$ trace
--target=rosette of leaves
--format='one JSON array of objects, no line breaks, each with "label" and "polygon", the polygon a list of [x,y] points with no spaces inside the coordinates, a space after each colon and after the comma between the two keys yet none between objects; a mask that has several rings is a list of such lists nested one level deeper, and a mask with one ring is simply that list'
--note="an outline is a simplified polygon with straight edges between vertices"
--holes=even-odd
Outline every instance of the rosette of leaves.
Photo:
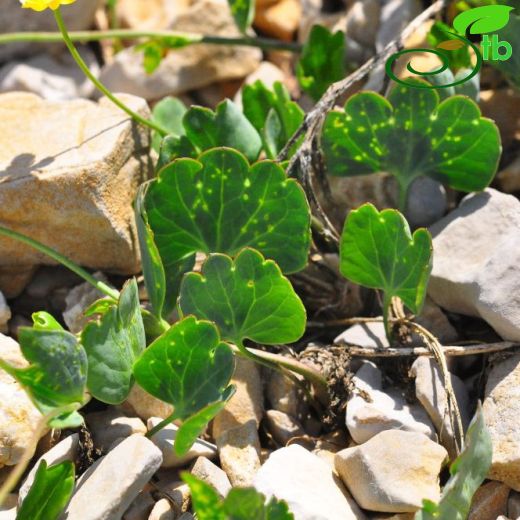
[{"label": "rosette of leaves", "polygon": [[439,103],[439,96],[434,89],[412,88],[399,85],[393,89],[387,99],[374,92],[361,92],[351,97],[346,103],[343,111],[330,112],[326,119],[322,136],[322,142],[328,174],[339,176],[355,176],[384,171],[394,175],[399,185],[399,207],[404,210],[409,186],[419,176],[430,177],[454,189],[466,192],[482,190],[490,184],[497,170],[501,151],[500,133],[494,122],[481,116],[480,108],[471,100],[462,96],[453,96]]}]

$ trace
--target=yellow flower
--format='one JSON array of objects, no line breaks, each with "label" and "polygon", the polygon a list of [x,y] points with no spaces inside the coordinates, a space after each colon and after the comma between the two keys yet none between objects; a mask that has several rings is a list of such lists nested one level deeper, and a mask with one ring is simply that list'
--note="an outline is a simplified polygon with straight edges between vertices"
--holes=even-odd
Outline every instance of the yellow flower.
[{"label": "yellow flower", "polygon": [[73,4],[77,0],[20,0],[23,8],[32,9],[36,11],[42,11],[48,8],[54,10],[58,9],[62,5]]}]

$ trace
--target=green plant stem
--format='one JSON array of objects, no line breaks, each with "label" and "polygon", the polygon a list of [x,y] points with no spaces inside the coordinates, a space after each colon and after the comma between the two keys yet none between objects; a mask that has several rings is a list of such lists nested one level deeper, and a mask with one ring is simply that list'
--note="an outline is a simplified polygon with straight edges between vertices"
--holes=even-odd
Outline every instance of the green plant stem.
[{"label": "green plant stem", "polygon": [[[187,41],[187,44],[206,44],[256,47],[265,50],[279,50],[300,53],[302,48],[298,43],[281,41],[274,39],[243,36],[239,37],[225,37],[173,31],[152,31],[117,29],[103,31],[74,31],[68,32],[69,39],[74,42],[100,41],[110,39],[128,39],[126,40],[145,38],[158,40],[172,38],[179,38]],[[59,43],[63,41],[62,33],[58,32],[17,32],[0,34],[0,44],[5,44],[19,42],[40,42]]]},{"label": "green plant stem", "polygon": [[168,130],[150,120],[148,120],[132,110],[120,100],[97,79],[92,73],[87,65],[83,60],[76,48],[69,35],[63,20],[60,9],[59,8],[54,11],[55,18],[62,37],[70,53],[79,67],[85,75],[96,87],[99,90],[117,106],[136,121],[142,124],[164,136],[168,134]]},{"label": "green plant stem", "polygon": [[93,286],[97,289],[105,294],[116,301],[119,297],[119,292],[102,281],[98,280],[84,269],[66,257],[49,247],[21,233],[9,229],[0,225],[0,234],[26,244],[52,258],[68,268]]},{"label": "green plant stem", "polygon": [[392,324],[390,318],[391,300],[391,296],[390,298],[385,291],[383,298],[382,310],[383,314],[383,320],[385,332],[390,345],[392,342]]},{"label": "green plant stem", "polygon": [[150,439],[151,438],[157,433],[165,427],[176,419],[175,412],[175,410],[172,414],[163,420],[150,430],[146,433],[145,437],[149,438]]}]

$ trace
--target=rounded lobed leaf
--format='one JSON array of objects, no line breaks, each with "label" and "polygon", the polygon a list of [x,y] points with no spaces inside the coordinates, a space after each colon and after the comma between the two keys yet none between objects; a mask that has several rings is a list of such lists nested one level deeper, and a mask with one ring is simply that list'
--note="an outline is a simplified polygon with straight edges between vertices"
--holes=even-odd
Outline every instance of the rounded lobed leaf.
[{"label": "rounded lobed leaf", "polygon": [[257,251],[247,248],[240,252],[234,260],[223,254],[211,254],[204,264],[201,273],[190,273],[185,276],[181,285],[179,305],[181,311],[184,315],[191,314],[216,323],[223,338],[239,345],[246,339],[265,344],[289,343],[297,340],[304,334],[307,312],[288,279],[284,277],[275,262],[266,259]]}]

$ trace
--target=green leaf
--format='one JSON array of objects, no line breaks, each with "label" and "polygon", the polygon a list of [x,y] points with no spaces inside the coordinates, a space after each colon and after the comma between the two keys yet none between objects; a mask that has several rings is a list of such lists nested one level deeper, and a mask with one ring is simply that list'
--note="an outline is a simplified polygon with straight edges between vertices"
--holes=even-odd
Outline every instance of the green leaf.
[{"label": "green leaf", "polygon": [[209,485],[185,471],[181,477],[190,487],[194,509],[198,520],[294,520],[294,515],[290,513],[287,504],[283,501],[279,501],[274,497],[266,504],[265,496],[252,488],[235,488],[231,489],[225,499],[221,500],[215,490]]},{"label": "green leaf", "polygon": [[186,454],[194,443],[198,436],[202,433],[209,422],[224,409],[228,401],[234,393],[234,387],[228,387],[229,395],[226,395],[224,400],[215,402],[208,405],[184,421],[177,432],[174,445],[175,453],[180,457]]},{"label": "green leaf", "polygon": [[252,23],[255,15],[255,0],[228,0],[229,5],[233,16],[238,27],[242,33],[245,33]]},{"label": "green leaf", "polygon": [[463,12],[456,16],[453,22],[453,26],[457,32],[464,35],[469,28],[470,34],[483,34],[497,31],[507,25],[510,16],[510,12],[515,8],[505,5],[490,5],[476,8]]},{"label": "green leaf", "polygon": [[249,246],[256,248],[266,257],[274,259],[286,273],[298,272],[306,265],[310,242],[310,210],[303,191],[297,182],[287,178],[282,168],[274,162],[260,162],[250,167],[244,157],[238,152],[227,149],[215,149],[202,154],[198,161],[187,159],[179,159],[161,170],[157,179],[151,183],[146,192],[144,203],[148,224],[162,261],[165,272],[167,290],[163,315],[167,315],[174,308],[180,276],[190,268],[184,269],[184,263],[193,265],[195,252],[213,253],[218,252],[234,255],[244,247]]},{"label": "green leaf", "polygon": [[54,317],[48,313],[44,311],[32,313],[33,328],[39,330],[44,330],[53,331],[51,330],[63,331],[64,329]]},{"label": "green leaf", "polygon": [[[36,326],[32,328],[26,327],[19,328],[19,341],[22,353],[30,365],[25,368],[16,368],[1,360],[0,366],[20,383],[27,392],[38,409],[45,415],[64,407],[80,408],[85,399],[85,387],[87,371],[87,358],[84,350],[73,334],[56,327],[57,322],[49,319],[46,324],[42,326],[42,314],[38,313],[36,319]],[[51,420],[49,424],[53,428],[75,427],[83,423],[83,419],[76,411],[65,413]]]},{"label": "green leaf", "polygon": [[502,61],[493,61],[488,62],[503,73],[511,83],[513,85],[518,89],[520,89],[520,11],[517,11],[518,15],[511,16],[509,24],[502,29],[497,33],[500,41],[504,41],[509,42],[513,50],[512,56],[508,60]]},{"label": "green leaf", "polygon": [[18,511],[16,518],[18,520],[57,520],[67,505],[74,489],[75,481],[75,468],[73,463],[69,461],[65,461],[58,464],[47,467],[46,461],[42,460],[37,469],[33,483],[22,503]]},{"label": "green leaf", "polygon": [[88,369],[87,386],[91,394],[99,400],[109,404],[119,404],[126,399],[133,385],[132,367],[136,359],[146,347],[145,335],[136,280],[132,279],[126,283],[122,291],[117,305],[112,305],[99,321],[92,321],[87,324],[81,335],[81,341],[87,354],[88,362]]},{"label": "green leaf", "polygon": [[[169,134],[173,136],[178,137],[185,135],[185,131],[181,121],[188,110],[182,101],[176,98],[170,97],[165,97],[154,106],[152,113],[152,121],[169,131]],[[157,132],[153,132],[152,139],[152,147],[156,152],[160,152],[162,137]]]},{"label": "green leaf", "polygon": [[345,62],[345,35],[341,30],[333,34],[325,27],[316,24],[312,29],[308,40],[305,44],[303,48],[300,60],[297,66],[297,76],[302,89],[310,95],[314,100],[318,100],[325,92],[331,84],[342,79],[345,75],[346,71]]},{"label": "green leaf", "polygon": [[149,74],[153,74],[157,69],[166,55],[169,49],[180,49],[194,43],[198,43],[201,38],[186,34],[187,35],[177,35],[150,40],[136,46],[135,51],[143,51],[144,55],[143,65],[146,73]]},{"label": "green leaf", "polygon": [[193,145],[202,151],[221,146],[226,146],[237,150],[243,153],[250,162],[257,159],[260,153],[262,145],[260,137],[255,129],[236,104],[229,100],[224,100],[217,107],[215,112],[207,108],[196,106],[192,106],[184,116],[183,123],[188,137]]},{"label": "green leaf", "polygon": [[429,176],[452,188],[466,192],[483,190],[491,182],[497,169],[501,151],[500,136],[496,125],[490,120],[482,117],[478,107],[473,101],[461,96],[453,96],[439,104],[438,94],[434,90],[396,86],[387,100],[374,92],[363,92],[350,97],[343,112],[331,112],[326,119],[322,139],[322,144],[329,174],[339,176],[352,176],[384,171],[394,174],[401,188],[400,206],[404,206],[407,190],[413,180],[420,176]]},{"label": "green leaf", "polygon": [[[427,41],[432,47],[436,48],[441,44],[449,40],[456,42],[461,42],[452,35],[453,29],[446,24],[440,21],[436,21],[432,26],[427,36]],[[470,47],[468,45],[446,52],[449,60],[451,70],[456,71],[462,68],[472,68],[471,55],[469,51]],[[441,84],[450,84],[453,80],[449,82],[444,82]]]},{"label": "green leaf", "polygon": [[416,315],[421,311],[426,294],[427,285],[431,269],[432,246],[430,233],[424,229],[416,230],[412,237],[407,221],[397,210],[389,209],[379,212],[372,204],[366,204],[350,212],[345,223],[340,245],[340,270],[345,277],[358,284],[375,289],[381,289],[384,293],[384,301],[388,303],[392,297],[398,296]]},{"label": "green leaf", "polygon": [[269,89],[258,79],[254,84],[244,86],[242,96],[245,115],[253,125],[262,137],[263,145],[268,157],[274,159],[299,127],[304,120],[304,113],[297,103],[292,101],[287,90],[281,82],[274,82],[273,91]]},{"label": "green leaf", "polygon": [[416,513],[415,520],[432,520],[436,519],[465,520],[469,513],[473,496],[486,477],[491,466],[492,460],[492,443],[490,435],[485,423],[480,404],[466,434],[465,446],[461,454],[450,467],[450,478],[443,490],[439,505],[431,502],[425,503],[422,510]]},{"label": "green leaf", "polygon": [[200,411],[208,405],[225,399],[230,391],[228,385],[234,369],[234,361],[233,354],[229,345],[221,341],[216,326],[206,321],[198,321],[195,317],[190,316],[175,324],[145,350],[134,366],[134,375],[138,384],[150,394],[174,406],[174,419],[185,419]]},{"label": "green leaf", "polygon": [[189,139],[184,135],[177,136],[169,135],[163,139],[161,143],[158,162],[156,168],[158,172],[165,166],[178,158],[191,158],[196,159],[199,155],[196,149]]},{"label": "green leaf", "polygon": [[277,264],[271,260],[266,260],[258,251],[246,248],[233,260],[228,256],[221,254],[211,254],[204,264],[201,273],[186,273],[181,286],[179,306],[183,315],[193,314],[202,319],[207,319],[217,324],[223,339],[239,345],[246,339],[265,344],[291,343],[298,340],[304,334],[307,312],[288,279],[283,276]]}]

